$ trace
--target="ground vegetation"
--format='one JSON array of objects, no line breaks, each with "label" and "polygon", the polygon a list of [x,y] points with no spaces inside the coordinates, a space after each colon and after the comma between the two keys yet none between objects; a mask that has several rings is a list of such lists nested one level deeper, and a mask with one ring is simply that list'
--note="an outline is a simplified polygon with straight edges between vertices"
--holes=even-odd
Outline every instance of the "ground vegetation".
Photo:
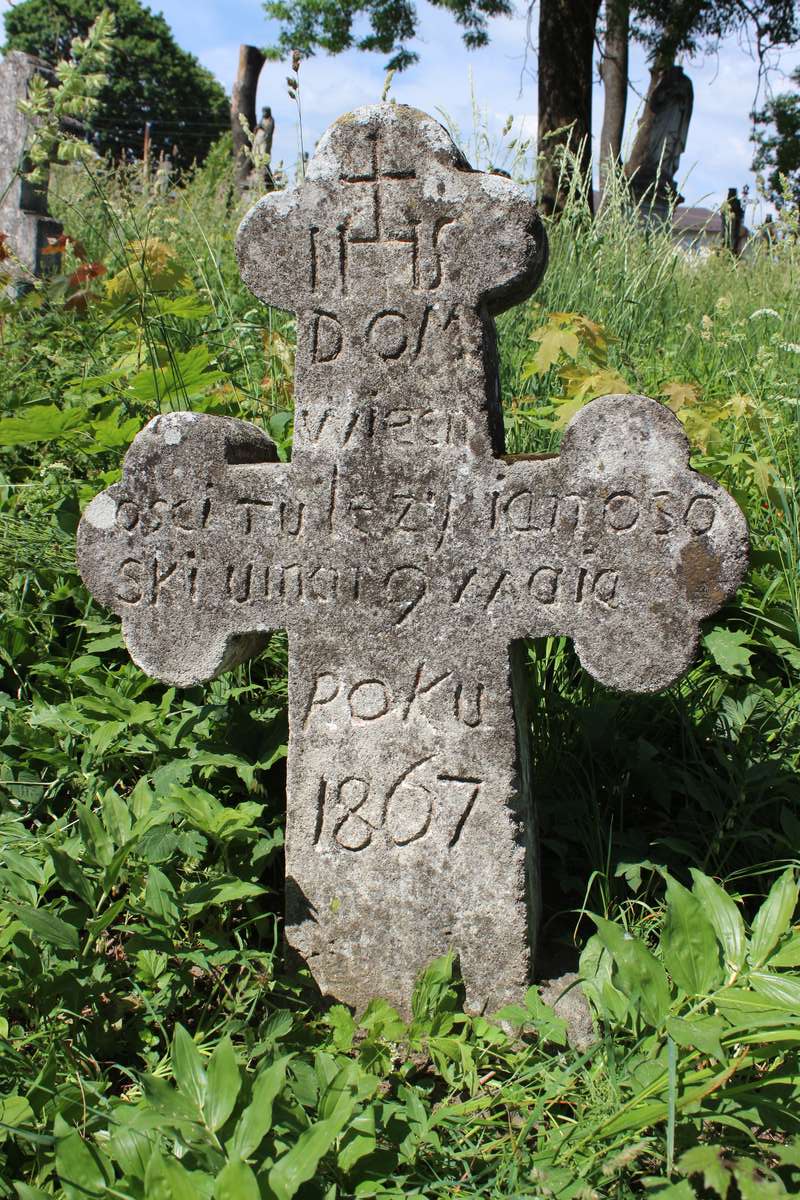
[{"label": "ground vegetation", "polygon": [[[796,302],[800,255],[790,213],[744,257],[684,255],[665,234],[644,231],[614,190],[594,221],[572,195],[550,230],[552,261],[540,293],[500,321],[501,370],[509,451],[552,453],[571,414],[598,394],[627,389],[659,397],[685,425],[696,466],[726,484],[748,514],[753,566],[741,591],[704,630],[699,657],[686,678],[661,695],[633,698],[611,694],[583,674],[567,639],[530,643],[527,669],[536,737],[534,775],[543,847],[546,951],[578,966],[594,1012],[595,1036],[588,1049],[571,1049],[564,1024],[533,987],[517,1007],[478,1016],[463,1013],[457,961],[445,956],[420,978],[409,1023],[377,999],[361,1017],[314,1000],[307,975],[283,961],[281,938],[287,692],[285,643],[276,635],[262,657],[205,687],[179,692],[148,679],[128,660],[117,621],[91,602],[76,571],[73,540],[81,507],[116,479],[127,444],[153,414],[187,408],[255,420],[271,433],[283,458],[291,457],[293,320],[257,304],[241,284],[231,249],[236,222],[229,137],[168,192],[142,165],[72,162],[53,168],[49,201],[65,227],[56,273],[0,303],[0,669],[0,1196],[31,1200],[278,1200],[358,1197],[732,1200],[795,1195],[800,1187],[800,926],[797,921],[800,809],[800,326]],[[3,272],[14,247],[0,238]],[[508,164],[524,174],[518,146]]]}]

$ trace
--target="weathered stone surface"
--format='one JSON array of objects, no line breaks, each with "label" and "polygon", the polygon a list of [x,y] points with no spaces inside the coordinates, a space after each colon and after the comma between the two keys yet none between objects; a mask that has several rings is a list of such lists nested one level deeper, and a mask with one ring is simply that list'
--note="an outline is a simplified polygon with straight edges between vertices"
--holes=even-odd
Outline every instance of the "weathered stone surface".
[{"label": "weathered stone surface", "polygon": [[156,418],[138,436],[126,458],[122,480],[88,505],[79,534],[80,570],[97,599],[120,614],[131,655],[150,674],[185,687],[209,678],[258,650],[271,629],[290,631],[290,737],[286,857],[288,940],[306,959],[322,991],[360,1007],[381,994],[407,1012],[414,977],[431,959],[452,947],[459,951],[469,1008],[491,1010],[520,997],[528,983],[538,908],[538,882],[519,638],[549,634],[571,635],[586,668],[607,685],[638,692],[663,688],[684,670],[695,653],[699,622],[735,590],[746,565],[747,527],[736,505],[718,485],[690,470],[683,428],[666,408],[642,396],[611,396],[592,403],[571,422],[558,457],[542,460],[505,458],[492,315],[533,291],[547,259],[543,231],[525,192],[506,179],[471,172],[439,124],[413,109],[383,104],[343,116],[324,136],[301,188],[265,197],[244,220],[237,243],[244,279],[262,301],[296,312],[298,320],[295,435],[292,464],[280,464],[267,437],[252,424],[179,412]]},{"label": "weathered stone surface", "polygon": [[51,75],[49,68],[40,60],[19,51],[10,51],[0,63],[0,231],[8,235],[10,248],[21,265],[20,276],[41,274],[41,253],[50,237],[57,237],[62,227],[47,215],[47,187],[34,185],[16,175],[24,161],[24,152],[31,131],[29,119],[18,110],[18,101],[27,99],[30,80],[37,74]]}]

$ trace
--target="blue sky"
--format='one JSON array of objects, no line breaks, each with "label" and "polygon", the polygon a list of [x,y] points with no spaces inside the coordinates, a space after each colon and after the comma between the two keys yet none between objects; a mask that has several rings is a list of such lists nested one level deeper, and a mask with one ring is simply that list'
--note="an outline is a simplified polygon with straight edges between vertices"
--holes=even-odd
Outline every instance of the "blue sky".
[{"label": "blue sky", "polygon": [[[492,136],[498,135],[509,115],[515,116],[515,129],[528,135],[536,131],[536,81],[531,72],[523,76],[523,55],[525,40],[525,4],[519,4],[519,15],[490,21],[490,46],[478,51],[466,51],[450,15],[420,0],[419,63],[394,79],[391,93],[398,101],[411,103],[431,113],[444,110],[466,137],[473,129],[472,95]],[[693,81],[695,92],[694,113],[680,170],[686,201],[710,203],[722,199],[728,186],[752,185],[749,113],[753,105],[758,80],[755,62],[733,38],[717,56],[682,63]],[[260,0],[150,0],[151,8],[163,11],[181,45],[195,54],[229,90],[234,78],[240,42],[265,45],[275,37],[275,27],[266,19]],[[384,81],[385,56],[353,51],[335,57],[319,55],[303,63],[301,73],[304,139],[309,149],[331,121],[347,109],[379,99]],[[275,157],[293,165],[297,157],[298,127],[296,106],[288,99],[285,81],[289,64],[267,63],[262,74],[258,104],[271,104],[276,120]],[[648,79],[643,53],[635,47],[632,55],[628,121],[632,124]],[[772,72],[771,85],[777,92],[786,86],[783,75],[800,65],[800,48],[783,55],[780,70]],[[595,137],[602,117],[602,87],[595,87]],[[0,0],[0,11],[9,1]]]}]

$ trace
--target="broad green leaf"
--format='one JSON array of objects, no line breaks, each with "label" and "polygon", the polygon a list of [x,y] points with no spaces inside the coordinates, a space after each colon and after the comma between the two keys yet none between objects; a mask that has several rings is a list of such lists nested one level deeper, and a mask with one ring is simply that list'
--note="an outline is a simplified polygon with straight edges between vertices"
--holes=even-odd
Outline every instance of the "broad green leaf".
[{"label": "broad green leaf", "polygon": [[104,867],[109,866],[114,856],[114,847],[107,832],[94,812],[86,805],[81,804],[77,806],[81,835],[87,848],[91,853],[96,863]]},{"label": "broad green leaf", "polygon": [[20,921],[37,936],[60,949],[77,951],[79,944],[78,932],[75,928],[45,909],[37,909],[27,905],[20,905],[14,910]]},{"label": "broad green leaf", "polygon": [[797,903],[798,893],[798,884],[793,870],[790,868],[774,883],[767,897],[762,904],[752,924],[750,955],[750,962],[755,968],[762,965],[778,942],[789,930]]},{"label": "broad green leaf", "polygon": [[215,1132],[222,1127],[232,1113],[241,1085],[241,1079],[234,1049],[230,1038],[226,1035],[218,1044],[212,1055],[207,1068],[207,1087],[204,1104],[204,1113],[208,1127]]},{"label": "broad green leaf", "polygon": [[63,851],[54,847],[50,852],[56,877],[64,888],[74,893],[87,904],[90,909],[94,909],[96,900],[93,885],[76,861]]},{"label": "broad green leaf", "polygon": [[235,1159],[228,1162],[216,1179],[214,1187],[214,1194],[215,1200],[261,1200],[261,1194],[256,1177],[250,1167],[240,1160]]},{"label": "broad green leaf", "polygon": [[374,1104],[355,1117],[349,1124],[342,1146],[337,1158],[337,1163],[340,1169],[348,1173],[361,1158],[374,1152],[377,1144],[376,1132],[375,1107]]},{"label": "broad green leaf", "polygon": [[199,1105],[191,1098],[172,1086],[165,1080],[153,1075],[145,1074],[142,1078],[142,1085],[144,1094],[150,1107],[164,1119],[181,1127],[196,1125],[200,1119]]},{"label": "broad green leaf", "polygon": [[181,1024],[176,1024],[171,1053],[171,1058],[175,1080],[181,1092],[195,1103],[199,1109],[203,1109],[207,1088],[207,1078],[200,1053],[190,1034]]},{"label": "broad green leaf", "polygon": [[588,939],[580,957],[580,973],[582,990],[596,1011],[604,1020],[616,1023],[624,1023],[630,1011],[627,999],[612,983],[613,958],[596,933]]},{"label": "broad green leaf", "polygon": [[325,1014],[324,1021],[332,1029],[332,1040],[337,1049],[347,1052],[351,1049],[357,1028],[357,1023],[348,1009],[344,1005],[335,1005]]},{"label": "broad green leaf", "polygon": [[55,1159],[57,1173],[67,1200],[85,1200],[89,1197],[98,1197],[103,1195],[113,1175],[106,1161],[96,1147],[84,1141],[76,1131],[71,1131],[64,1136],[57,1135]]},{"label": "broad green leaf", "polygon": [[766,1171],[763,1163],[758,1163],[752,1159],[739,1157],[734,1162],[733,1171],[739,1191],[742,1200],[781,1200],[790,1195],[779,1178]]},{"label": "broad green leaf", "polygon": [[614,923],[596,916],[592,916],[598,930],[598,937],[614,959],[615,969],[613,982],[639,1010],[646,1021],[655,1028],[660,1026],[670,1006],[671,994],[668,980],[664,968],[643,943]]},{"label": "broad green leaf", "polygon": [[0,419],[0,447],[30,444],[74,436],[86,422],[86,409],[78,408],[61,410],[54,405],[31,405],[20,410],[20,415]]},{"label": "broad green leaf", "polygon": [[353,1101],[357,1096],[357,1088],[359,1077],[362,1073],[356,1063],[351,1062],[337,1072],[322,1092],[319,1104],[319,1114],[322,1119],[335,1118],[343,1107],[352,1112]]},{"label": "broad green leaf", "polygon": [[321,1160],[332,1148],[337,1137],[347,1123],[352,1113],[355,1102],[343,1104],[334,1116],[316,1123],[303,1133],[289,1152],[279,1159],[269,1172],[269,1184],[278,1200],[292,1200],[302,1184],[314,1178]]},{"label": "broad green leaf", "polygon": [[443,1011],[452,1011],[455,1006],[456,994],[453,985],[455,955],[450,951],[431,962],[420,974],[415,983],[412,995],[412,1015],[415,1022],[429,1023]]},{"label": "broad green leaf", "polygon": [[170,924],[176,923],[180,917],[180,911],[174,886],[166,874],[154,865],[149,868],[145,893],[145,905],[149,911]]},{"label": "broad green leaf", "polygon": [[720,627],[712,630],[703,637],[703,643],[716,664],[726,674],[738,677],[747,676],[751,677],[750,660],[754,651],[746,647],[752,645],[750,636],[744,632]]},{"label": "broad green leaf", "polygon": [[145,1194],[148,1200],[198,1200],[197,1186],[192,1176],[175,1158],[162,1156],[158,1151],[154,1151],[148,1164],[145,1179]]},{"label": "broad green leaf", "polygon": [[231,1142],[231,1150],[245,1160],[255,1153],[264,1137],[271,1128],[273,1103],[286,1084],[286,1068],[292,1056],[285,1056],[260,1071],[252,1084],[252,1100],[239,1118]]},{"label": "broad green leaf", "polygon": [[198,907],[214,906],[244,899],[248,899],[263,895],[267,889],[260,885],[240,879],[226,877],[216,880],[212,880],[189,889],[182,894],[181,899],[189,907]]},{"label": "broad green leaf", "polygon": [[744,963],[746,951],[746,937],[743,919],[736,903],[719,884],[696,868],[690,868],[693,881],[693,892],[703,907],[705,914],[711,922],[722,946],[726,966],[731,973],[738,972]]},{"label": "broad green leaf", "polygon": [[[35,1116],[29,1101],[24,1097],[16,1095],[9,1095],[4,1098],[0,1098],[0,1144],[13,1135],[15,1130],[22,1126],[29,1126],[35,1123]],[[7,1022],[1,1022],[5,1027],[2,1033],[2,1038],[7,1038],[8,1034]]]},{"label": "broad green leaf", "polygon": [[800,932],[795,932],[769,956],[768,962],[769,968],[786,967],[800,967]]},{"label": "broad green leaf", "polygon": [[750,974],[749,979],[754,990],[775,1005],[785,1008],[794,1013],[800,1013],[800,977],[784,974],[773,974],[766,972],[753,970]]},{"label": "broad green leaf", "polygon": [[666,1186],[648,1194],[652,1196],[655,1200],[697,1200],[696,1194],[688,1181],[683,1180],[675,1184],[667,1184]]},{"label": "broad green leaf", "polygon": [[724,1200],[728,1193],[732,1180],[725,1151],[722,1147],[715,1145],[698,1145],[684,1153],[677,1162],[677,1169],[681,1174],[687,1176],[700,1175],[706,1188],[713,1190]]},{"label": "broad green leaf", "polygon": [[723,1063],[727,1061],[727,1057],[721,1045],[720,1039],[726,1028],[721,1019],[709,1016],[699,1017],[692,1020],[669,1016],[666,1021],[666,1030],[677,1044],[686,1048],[693,1048],[713,1057]]},{"label": "broad green leaf", "polygon": [[666,883],[666,910],[662,927],[661,940],[662,959],[673,981],[690,996],[706,995],[723,981],[720,960],[720,949],[714,929],[705,914],[699,900],[668,873],[664,872]]},{"label": "broad green leaf", "polygon": [[143,1179],[154,1147],[145,1132],[117,1124],[114,1128],[108,1144],[110,1154],[120,1167],[126,1178]]}]

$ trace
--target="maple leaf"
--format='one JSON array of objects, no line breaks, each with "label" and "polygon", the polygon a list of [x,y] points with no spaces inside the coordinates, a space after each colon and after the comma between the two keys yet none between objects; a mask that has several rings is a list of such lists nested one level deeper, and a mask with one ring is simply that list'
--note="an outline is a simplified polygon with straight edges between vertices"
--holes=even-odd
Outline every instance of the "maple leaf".
[{"label": "maple leaf", "polygon": [[662,386],[660,394],[668,397],[667,406],[676,414],[685,407],[694,405],[698,402],[699,396],[697,387],[692,384],[673,381]]},{"label": "maple leaf", "polygon": [[727,402],[735,418],[741,418],[746,412],[754,407],[754,401],[751,396],[744,394],[735,394],[729,398]]},{"label": "maple leaf", "polygon": [[539,373],[544,374],[556,363],[563,354],[570,358],[575,359],[579,351],[579,341],[575,332],[565,329],[548,327],[539,340],[539,347],[533,361],[535,370]]}]

